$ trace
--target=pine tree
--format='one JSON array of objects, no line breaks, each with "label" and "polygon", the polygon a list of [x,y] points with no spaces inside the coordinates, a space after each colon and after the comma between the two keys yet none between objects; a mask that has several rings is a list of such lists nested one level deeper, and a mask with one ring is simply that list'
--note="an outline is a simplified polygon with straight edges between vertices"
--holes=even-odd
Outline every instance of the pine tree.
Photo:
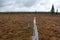
[{"label": "pine tree", "polygon": [[58,10],[57,8],[56,15],[58,14]]},{"label": "pine tree", "polygon": [[55,12],[54,11],[54,5],[53,4],[51,10],[51,14],[52,16]]}]

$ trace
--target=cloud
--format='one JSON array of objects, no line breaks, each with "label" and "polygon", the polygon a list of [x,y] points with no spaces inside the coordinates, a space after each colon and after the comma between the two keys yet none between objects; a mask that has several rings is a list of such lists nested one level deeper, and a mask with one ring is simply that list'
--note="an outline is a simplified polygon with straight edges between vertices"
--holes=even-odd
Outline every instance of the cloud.
[{"label": "cloud", "polygon": [[16,0],[16,4],[19,6],[22,5],[26,7],[30,7],[34,5],[37,0],[17,0],[19,1]]},{"label": "cloud", "polygon": [[0,0],[0,7],[3,7],[8,6],[13,4],[13,1],[11,0]]},{"label": "cloud", "polygon": [[[2,1],[0,1],[0,11],[15,11],[16,10],[16,11],[24,11],[24,10],[27,10],[27,12],[29,7],[33,6],[36,3],[37,0],[2,0]],[[34,2],[34,3],[33,3]],[[23,8],[24,8],[24,9]],[[22,10],[23,9],[23,10]]]},{"label": "cloud", "polygon": [[54,4],[56,10],[58,7],[60,10],[60,0],[0,0],[0,12],[6,12],[10,11],[8,12],[15,11],[50,11],[52,4]]},{"label": "cloud", "polygon": [[29,7],[33,6],[35,4],[36,0],[28,0],[30,1],[26,1],[24,4],[24,6]]}]

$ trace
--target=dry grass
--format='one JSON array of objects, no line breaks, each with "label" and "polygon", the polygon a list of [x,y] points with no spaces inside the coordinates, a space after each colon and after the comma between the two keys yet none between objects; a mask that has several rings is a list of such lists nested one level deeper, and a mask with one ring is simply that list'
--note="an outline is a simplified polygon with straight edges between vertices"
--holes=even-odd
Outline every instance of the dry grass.
[{"label": "dry grass", "polygon": [[[32,40],[33,28],[33,20],[34,14],[1,14],[0,17],[0,40]],[[42,14],[44,15],[40,14],[36,14],[35,16],[37,17],[37,24],[39,35],[39,39],[44,40],[60,40],[60,16],[52,16],[46,15]],[[28,28],[28,26],[29,26],[29,27]]]},{"label": "dry grass", "polygon": [[[0,40],[31,40],[32,33],[33,31],[32,32],[33,28],[33,21],[32,23],[33,18],[29,17],[31,16],[21,14],[19,15],[13,14],[15,15],[11,15],[7,14],[9,15],[5,14],[7,15],[0,15]],[[28,26],[29,23],[29,28]]]},{"label": "dry grass", "polygon": [[44,15],[41,15],[37,16],[37,24],[39,32],[39,36],[41,40],[60,40],[60,16],[54,16]]}]

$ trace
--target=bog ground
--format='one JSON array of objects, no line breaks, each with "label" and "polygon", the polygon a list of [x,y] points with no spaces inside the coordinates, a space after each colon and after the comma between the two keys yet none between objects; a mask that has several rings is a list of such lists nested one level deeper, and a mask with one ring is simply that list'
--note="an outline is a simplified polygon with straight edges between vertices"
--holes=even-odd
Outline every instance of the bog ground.
[{"label": "bog ground", "polygon": [[33,26],[34,28],[33,22],[34,16],[36,16],[37,22],[38,32],[39,36],[39,40],[60,40],[60,16],[54,16],[56,15],[53,16],[45,14],[0,14],[0,40],[32,40],[33,30]]}]

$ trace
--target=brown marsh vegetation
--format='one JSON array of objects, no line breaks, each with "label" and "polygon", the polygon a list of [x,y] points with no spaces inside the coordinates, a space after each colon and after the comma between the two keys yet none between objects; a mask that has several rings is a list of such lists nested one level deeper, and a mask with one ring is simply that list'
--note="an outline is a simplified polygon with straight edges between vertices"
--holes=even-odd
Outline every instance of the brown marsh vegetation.
[{"label": "brown marsh vegetation", "polygon": [[60,16],[52,16],[44,14],[1,14],[0,17],[0,40],[32,40],[33,30],[33,19],[35,15],[37,18],[37,24],[39,35],[39,39],[42,40],[60,40]]}]

